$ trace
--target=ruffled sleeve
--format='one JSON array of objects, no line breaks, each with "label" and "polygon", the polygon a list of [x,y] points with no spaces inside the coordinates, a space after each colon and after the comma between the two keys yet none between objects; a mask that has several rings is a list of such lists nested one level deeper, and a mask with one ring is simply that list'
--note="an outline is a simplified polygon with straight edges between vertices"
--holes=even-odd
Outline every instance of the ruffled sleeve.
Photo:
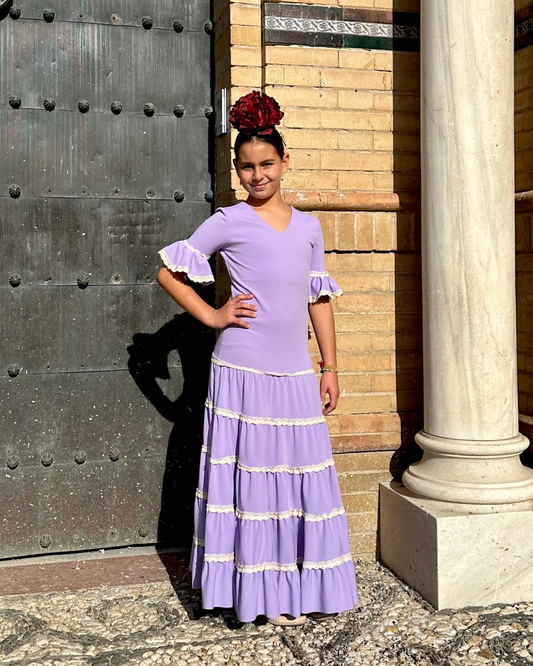
[{"label": "ruffled sleeve", "polygon": [[311,263],[309,277],[309,303],[314,303],[322,296],[326,295],[331,298],[335,298],[342,295],[343,291],[326,269],[325,260],[323,232],[319,221],[317,219],[317,226],[316,239],[312,249]]},{"label": "ruffled sleeve", "polygon": [[158,253],[166,267],[173,272],[184,272],[191,281],[206,285],[214,283],[215,279],[208,260],[214,252],[223,248],[226,243],[227,230],[226,225],[226,216],[223,209],[219,208],[196,229],[187,239],[179,240],[161,249]]}]

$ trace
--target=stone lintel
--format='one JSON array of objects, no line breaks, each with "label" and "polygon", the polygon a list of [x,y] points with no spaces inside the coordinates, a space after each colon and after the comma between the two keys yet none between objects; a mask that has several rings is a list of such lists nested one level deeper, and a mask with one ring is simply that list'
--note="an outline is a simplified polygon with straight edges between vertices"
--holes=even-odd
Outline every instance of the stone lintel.
[{"label": "stone lintel", "polygon": [[417,497],[399,482],[380,483],[380,560],[401,579],[416,590],[438,610],[471,606],[488,606],[495,603],[509,604],[533,600],[533,501],[511,505],[483,506],[449,504]]}]

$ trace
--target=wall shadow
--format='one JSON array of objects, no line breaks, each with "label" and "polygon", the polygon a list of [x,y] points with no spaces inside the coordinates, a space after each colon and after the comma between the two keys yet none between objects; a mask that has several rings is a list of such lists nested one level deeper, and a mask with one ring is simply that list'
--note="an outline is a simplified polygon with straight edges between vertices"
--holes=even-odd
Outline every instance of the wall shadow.
[{"label": "wall shadow", "polygon": [[[139,389],[160,415],[172,425],[167,447],[162,486],[161,509],[158,523],[157,540],[160,547],[190,548],[193,532],[193,507],[197,482],[203,433],[204,404],[207,394],[211,355],[215,342],[215,331],[204,325],[187,312],[177,315],[154,333],[136,333],[128,350],[129,356],[128,367],[131,375]],[[180,389],[177,399],[171,399],[162,388],[158,380],[169,380]],[[214,288],[203,287],[202,298],[214,305]],[[169,356],[175,352],[179,361],[169,365]]]},{"label": "wall shadow", "polygon": [[[419,40],[394,39],[394,48],[392,56],[393,84],[392,109],[393,149],[393,191],[399,195],[400,207],[397,216],[396,245],[394,274],[395,282],[395,296],[396,398],[401,427],[400,445],[393,455],[390,464],[390,471],[394,480],[400,481],[403,471],[422,457],[422,452],[414,440],[415,433],[423,428],[422,311],[420,224],[420,63]],[[393,0],[393,22],[395,27],[408,26],[419,29],[419,11],[413,11],[413,1]]]}]

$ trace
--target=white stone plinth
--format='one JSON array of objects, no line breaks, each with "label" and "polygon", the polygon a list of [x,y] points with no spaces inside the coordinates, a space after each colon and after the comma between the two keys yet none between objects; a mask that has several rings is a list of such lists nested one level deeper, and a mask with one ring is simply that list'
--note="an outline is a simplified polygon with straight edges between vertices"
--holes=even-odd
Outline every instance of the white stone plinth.
[{"label": "white stone plinth", "polygon": [[533,501],[504,506],[483,506],[457,505],[417,497],[401,484],[394,482],[380,483],[380,559],[403,580],[417,591],[437,609],[490,605],[494,603],[514,603],[533,600]]}]

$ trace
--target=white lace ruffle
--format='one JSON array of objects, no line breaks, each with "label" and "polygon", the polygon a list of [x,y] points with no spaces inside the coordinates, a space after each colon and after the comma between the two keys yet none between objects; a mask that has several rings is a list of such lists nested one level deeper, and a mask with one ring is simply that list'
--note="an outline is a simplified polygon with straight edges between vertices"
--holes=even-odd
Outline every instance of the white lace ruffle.
[{"label": "white lace ruffle", "polygon": [[328,271],[323,272],[317,271],[310,271],[309,275],[311,276],[309,277],[330,277],[330,275]]},{"label": "white lace ruffle", "polygon": [[287,426],[312,425],[325,422],[325,416],[321,416],[304,418],[282,418],[260,417],[249,416],[235,411],[215,406],[212,401],[206,399],[205,406],[210,409],[216,414],[230,418],[237,419],[243,422],[262,425]]},{"label": "white lace ruffle", "polygon": [[234,505],[219,505],[207,504],[206,508],[207,512],[214,513],[219,513],[223,514],[228,513],[233,513],[235,510]]},{"label": "white lace ruffle", "polygon": [[254,473],[280,473],[301,474],[322,471],[334,466],[334,461],[332,458],[317,464],[295,467],[284,464],[271,467],[253,467],[247,466],[239,462],[237,456],[227,456],[219,459],[210,459],[211,465],[222,465],[236,463],[239,470]]},{"label": "white lace ruffle", "polygon": [[235,456],[227,456],[222,458],[216,459],[211,458],[209,462],[213,465],[221,465],[235,463],[237,462],[237,457]]},{"label": "white lace ruffle", "polygon": [[193,541],[194,545],[198,546],[205,547],[205,540],[203,539],[199,539],[198,537],[194,536],[193,537]]},{"label": "white lace ruffle", "polygon": [[271,467],[248,467],[238,462],[237,467],[240,471],[245,471],[253,473],[288,473],[297,475],[306,473],[322,471],[334,466],[334,461],[331,459],[318,464],[296,467],[292,467],[288,465],[284,464]]},{"label": "white lace ruffle", "polygon": [[283,373],[262,371],[248,367],[238,366],[222,360],[212,355],[211,358],[212,362],[220,366],[224,366],[239,370],[246,371],[258,374],[270,375],[277,376],[295,376],[311,374],[315,374],[315,371],[312,369],[308,369],[300,371],[293,373]]},{"label": "white lace ruffle", "polygon": [[234,562],[234,553],[230,554],[205,554],[203,558],[205,562]]},{"label": "white lace ruffle", "polygon": [[202,453],[210,453],[211,451],[211,446],[206,445],[202,445],[201,450]]},{"label": "white lace ruffle", "polygon": [[158,253],[166,267],[173,272],[182,272],[186,273],[189,279],[196,282],[209,284],[214,282],[213,276],[212,274],[206,275],[194,275],[189,272],[190,268],[184,265],[176,265],[171,263],[169,258],[165,250],[160,250]]},{"label": "white lace ruffle", "polygon": [[190,250],[200,255],[206,259],[208,259],[212,256],[209,254],[205,254],[200,251],[192,246],[188,241],[186,238],[185,240],[183,240],[184,245]]},{"label": "white lace ruffle", "polygon": [[322,514],[311,514],[307,513],[302,509],[291,509],[281,512],[274,512],[258,513],[242,511],[238,509],[235,510],[236,517],[242,520],[260,521],[275,520],[281,520],[293,517],[303,517],[305,521],[314,522],[318,522],[327,520],[331,518],[345,514],[344,508],[335,508],[331,512]]},{"label": "white lace ruffle", "polygon": [[350,553],[348,553],[332,560],[325,561],[319,562],[312,562],[304,561],[302,565],[304,569],[309,569],[320,570],[332,568],[340,565],[347,562],[352,561],[352,557]]},{"label": "white lace ruffle", "polygon": [[331,298],[335,298],[340,296],[343,294],[343,290],[339,288],[337,291],[333,291],[326,289],[321,289],[316,296],[311,296],[307,299],[309,303],[313,303],[317,301],[322,295],[327,295]]},{"label": "white lace ruffle", "polygon": [[204,554],[204,562],[234,562],[236,570],[240,573],[259,573],[271,570],[279,572],[289,572],[298,570],[299,564],[303,569],[314,570],[323,570],[333,568],[347,562],[352,561],[352,555],[348,553],[334,559],[320,562],[307,561],[302,558],[297,558],[295,562],[286,563],[268,562],[250,565],[243,565],[236,560],[234,553],[229,554]]},{"label": "white lace ruffle", "polygon": [[208,495],[207,492],[202,491],[198,488],[197,488],[195,493],[196,497],[203,500],[207,500]]}]

